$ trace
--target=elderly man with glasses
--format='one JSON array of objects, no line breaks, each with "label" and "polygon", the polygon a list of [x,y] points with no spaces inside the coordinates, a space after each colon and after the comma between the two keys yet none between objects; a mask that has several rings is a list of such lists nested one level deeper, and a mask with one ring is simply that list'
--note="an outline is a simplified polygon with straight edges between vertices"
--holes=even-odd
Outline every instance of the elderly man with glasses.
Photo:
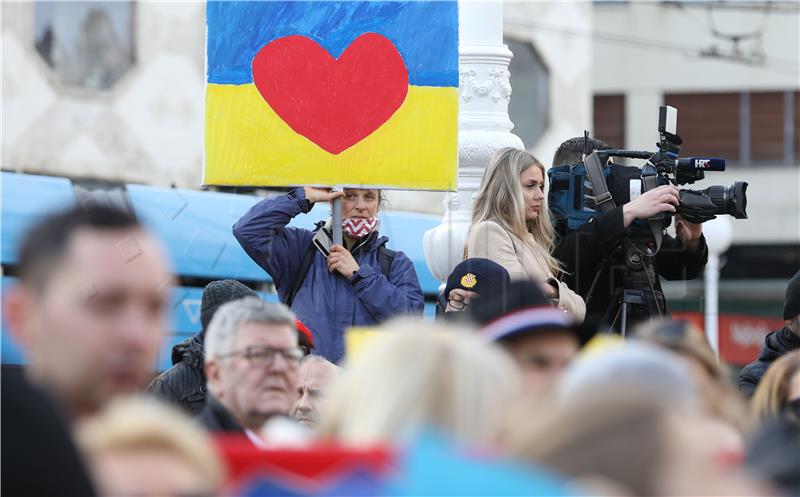
[{"label": "elderly man with glasses", "polygon": [[210,323],[205,340],[205,370],[209,395],[204,409],[198,416],[198,420],[212,432],[245,433],[254,443],[259,444],[258,433],[269,419],[278,416],[288,416],[296,399],[300,360],[304,355],[298,344],[298,335],[293,314],[285,305],[268,303],[257,298],[250,297],[230,302],[220,307]]}]

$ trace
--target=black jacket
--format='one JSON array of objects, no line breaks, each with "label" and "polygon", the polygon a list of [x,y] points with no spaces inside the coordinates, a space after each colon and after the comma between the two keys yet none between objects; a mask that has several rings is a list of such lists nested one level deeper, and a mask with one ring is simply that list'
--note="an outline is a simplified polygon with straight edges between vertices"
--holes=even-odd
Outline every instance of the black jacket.
[{"label": "black jacket", "polygon": [[773,331],[766,336],[763,345],[756,361],[750,363],[742,369],[738,378],[738,385],[741,392],[748,398],[752,396],[762,377],[772,362],[781,356],[795,349],[800,349],[800,336],[795,335],[787,326],[781,329]]},{"label": "black jacket", "polygon": [[172,350],[172,360],[173,366],[156,377],[147,388],[149,392],[182,408],[191,415],[196,415],[204,408],[207,394],[206,379],[204,373],[204,350],[202,341],[199,336],[194,336],[174,346]]},{"label": "black jacket", "polygon": [[244,428],[222,404],[209,395],[206,400],[204,408],[196,418],[208,431],[217,434],[222,433],[237,434],[245,434]]},{"label": "black jacket", "polygon": [[[622,238],[631,234],[631,229],[624,226],[622,205],[584,224],[577,230],[561,236],[553,253],[565,270],[564,282],[586,301],[586,322],[610,324],[619,311],[616,295],[624,285],[623,278],[626,269],[619,254],[623,253]],[[699,248],[695,251],[687,250],[680,240],[665,234],[661,247],[654,261],[655,273],[669,280],[690,280],[700,275],[707,261],[708,254],[705,238],[701,236]],[[656,276],[653,286],[655,291],[661,293],[660,280]],[[597,281],[590,297],[589,292],[596,276]],[[628,320],[628,329],[637,323]]]},{"label": "black jacket", "polygon": [[96,494],[81,456],[72,439],[70,426],[48,394],[28,382],[21,371],[3,367],[0,408],[2,421],[0,443],[2,454],[0,470],[3,495],[42,497],[52,496],[81,497],[90,497]]}]

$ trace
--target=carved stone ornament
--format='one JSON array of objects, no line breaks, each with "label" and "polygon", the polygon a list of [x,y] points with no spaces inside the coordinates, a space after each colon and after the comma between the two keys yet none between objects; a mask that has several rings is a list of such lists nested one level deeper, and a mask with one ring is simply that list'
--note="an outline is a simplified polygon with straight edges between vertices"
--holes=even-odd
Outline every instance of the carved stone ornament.
[{"label": "carved stone ornament", "polygon": [[479,82],[476,70],[471,68],[461,68],[459,72],[460,78],[460,88],[461,98],[463,102],[470,102],[475,97],[490,97],[495,102],[505,101],[510,102],[511,91],[510,78],[510,74],[507,68],[499,66],[491,68],[488,73],[488,79]]}]

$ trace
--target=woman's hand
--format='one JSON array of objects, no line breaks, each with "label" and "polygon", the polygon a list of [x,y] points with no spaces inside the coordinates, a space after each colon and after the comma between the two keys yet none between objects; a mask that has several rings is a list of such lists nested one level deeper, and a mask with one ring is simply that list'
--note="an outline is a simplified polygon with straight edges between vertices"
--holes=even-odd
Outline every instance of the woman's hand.
[{"label": "woman's hand", "polygon": [[334,192],[329,189],[316,188],[312,187],[304,187],[305,198],[311,203],[322,202],[327,202],[343,196],[345,192],[338,191]]},{"label": "woman's hand", "polygon": [[340,245],[332,245],[328,258],[328,270],[332,273],[336,271],[349,280],[353,277],[354,273],[358,271],[360,267],[355,260],[352,255],[347,249]]}]

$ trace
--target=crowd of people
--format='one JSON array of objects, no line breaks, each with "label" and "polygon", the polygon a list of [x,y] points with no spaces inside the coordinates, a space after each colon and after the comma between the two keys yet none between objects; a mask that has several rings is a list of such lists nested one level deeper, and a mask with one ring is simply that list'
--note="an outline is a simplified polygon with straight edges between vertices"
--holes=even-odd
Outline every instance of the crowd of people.
[{"label": "crowd of people", "polygon": [[[435,321],[422,320],[424,298],[411,260],[379,234],[382,192],[374,189],[345,189],[344,193],[306,187],[257,203],[232,228],[246,253],[270,275],[281,303],[264,302],[250,287],[231,279],[206,284],[201,305],[201,332],[172,348],[172,367],[153,378],[153,368],[167,324],[172,275],[160,241],[128,213],[99,205],[84,205],[47,217],[29,231],[19,251],[18,284],[5,295],[4,316],[29,361],[23,372],[9,370],[2,375],[2,488],[6,495],[142,496],[224,495],[228,467],[220,457],[218,440],[234,436],[260,451],[333,442],[354,448],[389,447],[402,450],[433,429],[469,457],[504,458],[562,481],[572,495],[628,496],[633,495],[800,495],[800,271],[788,284],[784,305],[785,327],[768,335],[758,359],[741,372],[738,389],[699,329],[686,322],[669,320],[663,297],[657,297],[660,319],[638,320],[624,337],[612,332],[619,313],[619,273],[609,258],[633,221],[676,210],[678,195],[673,186],[658,187],[572,232],[560,231],[547,210],[545,166],[526,151],[502,148],[487,167],[476,200],[463,258],[446,280]],[[665,237],[666,250],[655,262],[655,272],[667,278],[693,279],[703,268],[707,254],[701,226],[677,218],[675,237]],[[337,198],[342,199],[344,244],[333,244],[332,220],[321,221],[313,231],[288,226],[294,216]],[[371,327],[374,338],[356,354],[346,349],[346,332],[352,327]],[[552,164],[579,162],[585,143],[574,138],[561,145]]]}]

